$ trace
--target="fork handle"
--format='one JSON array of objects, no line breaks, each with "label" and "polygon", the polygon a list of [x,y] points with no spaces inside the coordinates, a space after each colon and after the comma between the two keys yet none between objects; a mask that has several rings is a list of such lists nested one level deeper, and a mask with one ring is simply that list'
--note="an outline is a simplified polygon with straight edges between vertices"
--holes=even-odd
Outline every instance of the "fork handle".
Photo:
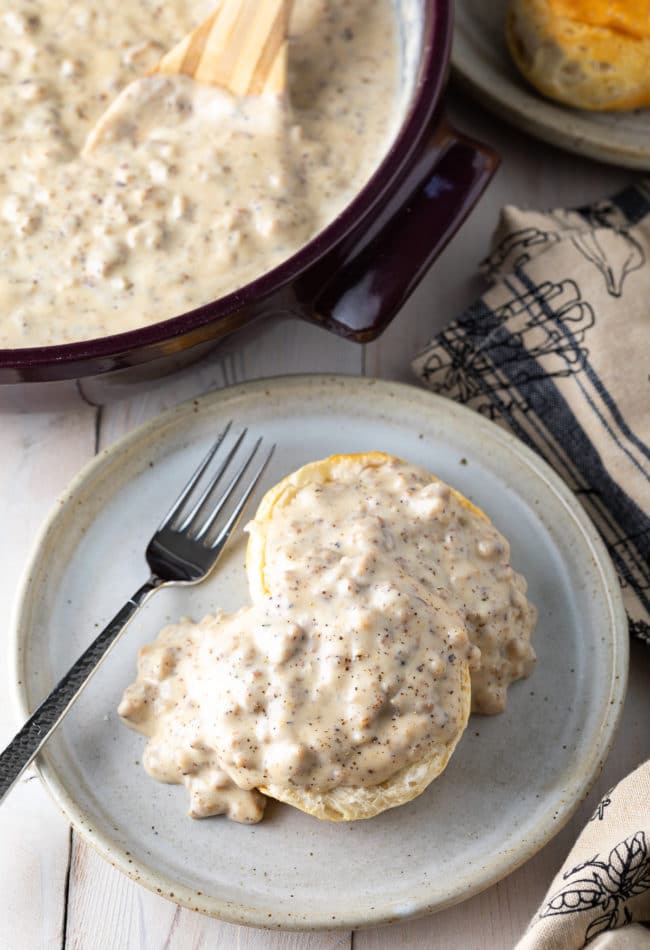
[{"label": "fork handle", "polygon": [[0,803],[32,761],[71,707],[103,660],[120,637],[133,617],[155,590],[165,583],[153,574],[146,583],[139,589],[101,632],[37,709],[0,755]]}]

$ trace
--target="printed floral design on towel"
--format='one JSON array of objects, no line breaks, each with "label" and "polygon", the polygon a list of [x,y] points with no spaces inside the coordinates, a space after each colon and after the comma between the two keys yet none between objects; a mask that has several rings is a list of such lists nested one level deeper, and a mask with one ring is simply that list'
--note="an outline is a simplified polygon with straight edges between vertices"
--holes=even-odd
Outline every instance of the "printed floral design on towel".
[{"label": "printed floral design on towel", "polygon": [[[511,326],[508,334],[496,332],[484,339],[478,348],[473,341],[476,334],[480,334],[483,315],[480,311],[467,315],[439,336],[439,345],[430,355],[420,372],[433,391],[442,392],[461,402],[473,401],[480,397],[489,397],[474,408],[494,418],[496,406],[490,397],[499,392],[515,397],[516,389],[536,378],[566,377],[580,372],[589,353],[584,344],[587,332],[594,324],[594,314],[590,305],[582,299],[577,284],[571,279],[557,283],[546,281],[531,290],[514,293],[494,311],[494,317],[500,324],[523,315],[524,321]],[[517,410],[527,412],[529,408],[525,402],[518,401]],[[497,413],[502,414],[505,407],[499,404]],[[541,358],[545,361],[543,366],[537,361]]]},{"label": "printed floral design on towel", "polygon": [[584,344],[587,332],[595,323],[593,308],[582,297],[578,286],[571,278],[556,283],[546,281],[521,293],[517,293],[494,312],[500,320],[508,320],[525,312],[526,320],[520,327],[516,324],[511,327],[512,338],[531,360],[544,359],[543,378],[564,377],[578,373],[583,367],[590,353]]},{"label": "printed floral design on towel", "polygon": [[622,296],[624,281],[630,273],[641,268],[645,263],[645,254],[639,242],[625,229],[599,229],[572,237],[572,242],[578,251],[588,260],[598,268],[604,278],[609,294],[615,297]]},{"label": "printed floral design on towel", "polygon": [[631,546],[637,546],[640,551],[650,540],[650,534],[647,528],[642,527],[639,531],[632,533],[620,538],[612,547],[616,555],[616,559],[619,566],[620,581],[623,588],[633,586],[637,589],[644,592],[650,591],[650,574],[640,575],[635,568],[635,563],[629,558]]},{"label": "printed floral design on towel", "polygon": [[[486,380],[493,374],[494,366],[484,351],[476,349],[468,339],[444,334],[444,352],[440,349],[433,353],[426,363],[423,372],[425,378],[434,391],[448,393],[459,402],[466,403],[479,397],[486,392]],[[496,389],[501,388],[502,383],[493,381],[490,386]]]},{"label": "printed floral design on towel", "polygon": [[503,274],[511,272],[522,267],[540,252],[541,247],[556,243],[562,239],[562,235],[552,231],[543,230],[537,227],[529,227],[520,230],[508,233],[483,262],[480,269],[489,279],[494,279]]},{"label": "printed floral design on towel", "polygon": [[631,921],[632,915],[626,904],[628,900],[650,889],[650,858],[645,833],[640,831],[621,842],[611,850],[606,861],[600,860],[598,855],[562,875],[567,882],[548,902],[539,913],[540,918],[599,909],[604,911],[589,923],[585,933],[585,942],[587,943],[606,930],[613,929]]},{"label": "printed floral design on towel", "polygon": [[576,213],[557,210],[548,217],[558,225],[558,231],[532,227],[524,228],[507,234],[481,265],[481,270],[491,281],[522,268],[551,245],[568,239],[582,256],[597,268],[602,275],[609,294],[615,297],[622,296],[624,283],[629,274],[643,267],[646,261],[646,255],[640,243],[630,232],[630,223],[620,209],[611,202],[602,202],[592,208],[579,211],[585,221],[581,227],[576,227]]},{"label": "printed floral design on towel", "polygon": [[[634,222],[627,217],[623,210],[610,200],[604,200],[588,208],[584,208],[579,211],[589,229],[574,234],[571,239],[576,249],[599,270],[603,277],[610,296],[618,297],[622,296],[624,282],[629,274],[643,267],[646,261],[646,255],[639,241],[630,234],[630,227]],[[574,213],[569,216],[566,212],[556,211],[553,216],[561,226],[575,230]]]},{"label": "printed floral design on towel", "polygon": [[650,625],[641,619],[628,618],[628,622],[630,633],[637,638],[645,642],[650,646]]},{"label": "printed floral design on towel", "polygon": [[612,801],[610,796],[613,789],[610,789],[600,801],[595,811],[589,820],[590,823],[596,820],[602,821],[604,818],[605,809],[610,806]]}]

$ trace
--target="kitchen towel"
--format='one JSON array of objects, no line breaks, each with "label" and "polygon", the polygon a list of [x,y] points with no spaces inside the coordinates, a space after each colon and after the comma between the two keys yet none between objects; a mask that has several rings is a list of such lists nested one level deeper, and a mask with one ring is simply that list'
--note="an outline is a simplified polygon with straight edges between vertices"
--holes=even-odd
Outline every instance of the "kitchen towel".
[{"label": "kitchen towel", "polygon": [[582,947],[639,950],[650,947],[650,932],[640,922],[650,922],[650,760],[624,779],[604,796],[573,847],[516,950],[577,950]]},{"label": "kitchen towel", "polygon": [[506,207],[494,236],[492,250],[482,268],[490,284],[488,291],[419,353],[412,364],[418,376],[432,390],[466,404],[507,427],[544,457],[577,495],[603,537],[620,579],[631,633],[650,643],[650,182],[642,182],[611,198],[580,209],[542,212]]}]

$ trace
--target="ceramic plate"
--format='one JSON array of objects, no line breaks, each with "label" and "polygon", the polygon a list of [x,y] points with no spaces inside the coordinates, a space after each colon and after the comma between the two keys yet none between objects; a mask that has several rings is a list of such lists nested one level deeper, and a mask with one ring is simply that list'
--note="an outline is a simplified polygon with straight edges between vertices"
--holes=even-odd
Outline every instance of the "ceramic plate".
[{"label": "ceramic plate", "polygon": [[529,133],[566,149],[606,162],[647,170],[650,166],[650,109],[618,113],[598,113],[572,109],[543,98],[521,77],[511,60],[504,38],[504,23],[507,0],[457,0],[452,64],[456,75],[484,105]]},{"label": "ceramic plate", "polygon": [[350,377],[292,377],[251,383],[211,394],[161,415],[98,456],[71,485],[42,533],[26,577],[14,625],[21,713],[31,710],[147,574],[142,552],[162,513],[228,418],[278,443],[263,489],[304,463],[337,452],[386,451],[427,467],[460,489],[487,512],[512,542],[513,564],[529,578],[530,596],[540,609],[535,641],[539,663],[532,677],[513,686],[504,715],[473,718],[445,773],[416,801],[366,821],[330,825],[272,801],[262,824],[244,827],[221,818],[194,821],[186,817],[186,790],[153,782],[140,765],[145,740],[122,725],[115,711],[124,687],[134,678],[137,648],[153,639],[163,625],[187,614],[199,618],[217,606],[232,610],[246,601],[244,566],[245,537],[241,531],[216,575],[201,587],[158,592],[107,660],[49,744],[38,765],[43,780],[74,826],[106,859],[149,888],[187,906],[238,923],[284,928],[355,927],[411,917],[450,905],[494,883],[532,855],[562,826],[596,777],[612,740],[624,695],[627,664],[627,632],[617,582],[601,542],[578,502],[544,463],[504,431],[471,411],[413,387]]}]

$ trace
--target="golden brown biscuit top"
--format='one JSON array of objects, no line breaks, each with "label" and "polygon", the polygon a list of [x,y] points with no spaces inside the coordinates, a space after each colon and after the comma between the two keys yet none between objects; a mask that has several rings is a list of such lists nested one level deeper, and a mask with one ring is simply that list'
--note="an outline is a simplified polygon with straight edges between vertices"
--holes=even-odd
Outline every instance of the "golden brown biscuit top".
[{"label": "golden brown biscuit top", "polygon": [[548,0],[552,14],[558,17],[566,17],[577,22],[592,26],[602,27],[640,39],[650,37],[650,2],[646,0]]}]

